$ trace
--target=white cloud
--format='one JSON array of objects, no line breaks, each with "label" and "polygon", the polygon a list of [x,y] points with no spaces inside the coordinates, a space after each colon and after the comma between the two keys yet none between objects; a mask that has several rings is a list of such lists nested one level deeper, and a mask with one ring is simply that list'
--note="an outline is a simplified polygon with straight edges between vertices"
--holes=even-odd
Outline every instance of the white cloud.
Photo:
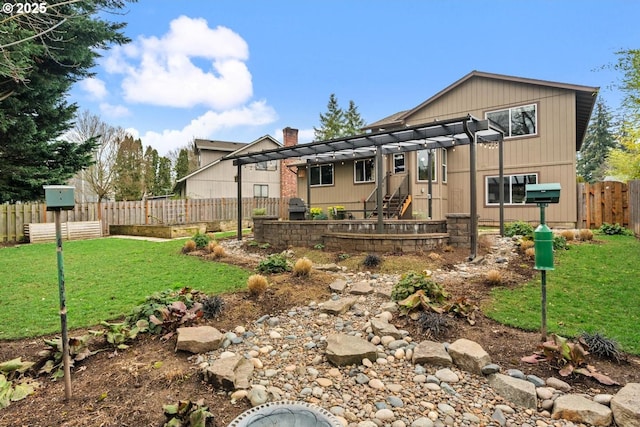
[{"label": "white cloud", "polygon": [[120,105],[114,105],[107,103],[100,103],[99,107],[101,112],[106,116],[112,118],[117,118],[127,116],[131,113],[128,108],[124,106]]},{"label": "white cloud", "polygon": [[221,112],[208,111],[192,121],[181,130],[172,130],[166,129],[161,132],[149,131],[143,134],[134,129],[126,129],[133,137],[140,137],[144,146],[150,145],[158,151],[160,155],[165,155],[171,150],[185,145],[195,137],[206,138],[212,138],[215,132],[225,128],[230,128],[238,126],[258,126],[271,123],[277,119],[277,115],[273,108],[267,105],[265,101],[258,101],[242,107]]},{"label": "white cloud", "polygon": [[[236,33],[227,28],[219,26],[213,29],[209,28],[206,20],[181,16],[171,22],[169,32],[160,37],[141,37],[131,44],[114,49],[104,63],[107,72],[124,74],[122,85],[125,99],[130,102],[185,108],[201,105],[219,111],[240,106],[252,97],[252,77],[245,63],[249,56],[247,43]],[[208,69],[199,68],[192,60],[197,58],[210,61],[211,65]]]},{"label": "white cloud", "polygon": [[103,99],[107,95],[107,91],[106,87],[105,82],[97,78],[93,77],[89,77],[79,82],[80,88],[89,94],[93,98],[98,100]]}]

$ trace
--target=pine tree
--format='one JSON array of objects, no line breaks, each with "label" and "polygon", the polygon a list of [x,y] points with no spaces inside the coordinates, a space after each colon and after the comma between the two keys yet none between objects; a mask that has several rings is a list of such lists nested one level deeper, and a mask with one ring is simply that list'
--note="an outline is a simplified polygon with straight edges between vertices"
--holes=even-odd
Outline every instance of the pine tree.
[{"label": "pine tree", "polygon": [[587,130],[586,136],[580,151],[577,163],[577,172],[584,180],[590,183],[598,182],[603,180],[606,174],[606,161],[611,150],[620,146],[611,130],[612,126],[611,122],[612,116],[604,102],[598,101],[596,105],[596,111]]},{"label": "pine tree", "polygon": [[171,160],[167,157],[163,156],[159,158],[158,169],[156,177],[155,193],[153,194],[160,195],[166,195],[171,193],[172,188],[171,165]]},{"label": "pine tree", "polygon": [[316,141],[322,141],[337,138],[343,135],[344,121],[345,115],[343,111],[339,106],[336,96],[332,93],[330,96],[327,106],[327,112],[324,114],[320,113],[320,128],[314,128],[314,136]]},{"label": "pine tree", "polygon": [[118,150],[115,166],[116,173],[115,188],[115,196],[117,201],[128,200],[141,200],[143,195],[144,185],[144,181],[143,170],[141,166],[143,162],[143,157],[142,144],[140,139],[134,140],[132,136],[127,136],[121,143]]},{"label": "pine tree", "polygon": [[189,154],[187,148],[182,148],[179,152],[177,160],[176,159],[175,170],[176,180],[178,180],[189,174]]},{"label": "pine tree", "polygon": [[345,114],[345,118],[346,122],[343,131],[343,136],[347,136],[354,135],[362,133],[362,129],[366,124],[360,115],[358,111],[354,101],[350,99],[349,104],[349,108]]},{"label": "pine tree", "polygon": [[151,195],[160,195],[157,192],[158,189],[156,184],[157,180],[157,176],[159,161],[159,156],[157,151],[150,146],[148,146],[145,150],[143,159],[144,165],[144,186],[143,193],[148,196]]}]

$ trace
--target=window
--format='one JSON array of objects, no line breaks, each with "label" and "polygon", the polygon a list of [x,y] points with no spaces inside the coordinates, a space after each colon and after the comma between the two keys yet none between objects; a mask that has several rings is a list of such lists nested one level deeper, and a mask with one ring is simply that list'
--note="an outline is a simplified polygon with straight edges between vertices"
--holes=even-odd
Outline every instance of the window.
[{"label": "window", "polygon": [[534,104],[495,111],[486,113],[486,118],[493,121],[502,127],[505,131],[505,137],[512,137],[524,135],[531,135],[537,133],[537,106]]},{"label": "window", "polygon": [[394,154],[393,156],[394,168],[394,174],[404,173],[405,171],[405,157],[404,153],[400,153],[398,154]]},{"label": "window", "polygon": [[254,197],[257,198],[268,198],[269,196],[269,186],[264,184],[254,184]]},{"label": "window", "polygon": [[310,167],[310,186],[318,186],[333,185],[333,164],[323,164],[321,165],[314,165]]},{"label": "window", "polygon": [[[526,184],[537,184],[537,174],[523,174],[521,175],[505,175],[503,180],[504,190],[504,204],[521,204],[525,203],[526,196],[525,191]],[[494,205],[499,204],[499,177],[497,176],[486,177],[486,201],[487,205]]]},{"label": "window", "polygon": [[418,181],[429,181],[428,167],[429,161],[429,156],[433,156],[431,171],[431,180],[436,182],[436,160],[435,151],[431,150],[417,150],[418,163]]},{"label": "window", "polygon": [[442,148],[441,151],[441,157],[442,177],[442,182],[445,183],[447,182],[447,155],[448,153],[446,148]]},{"label": "window", "polygon": [[272,170],[270,171],[276,170],[276,161],[263,161],[256,163],[255,168],[257,170],[264,170],[262,171]]},{"label": "window", "polygon": [[375,182],[375,164],[373,159],[366,159],[364,160],[356,160],[354,163],[354,182],[356,183]]}]

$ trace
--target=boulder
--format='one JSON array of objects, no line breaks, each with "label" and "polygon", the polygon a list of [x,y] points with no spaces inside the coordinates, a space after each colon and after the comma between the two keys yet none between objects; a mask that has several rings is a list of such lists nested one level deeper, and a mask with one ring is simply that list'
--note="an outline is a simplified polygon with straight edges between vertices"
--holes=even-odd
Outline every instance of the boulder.
[{"label": "boulder", "polygon": [[414,348],[412,360],[413,364],[419,364],[424,365],[424,364],[440,366],[452,366],[452,359],[442,343],[427,340],[421,342]]},{"label": "boulder", "polygon": [[372,318],[370,321],[371,326],[375,335],[380,336],[390,336],[397,340],[402,338],[402,335],[398,329],[394,325],[389,323],[386,319],[382,318]]},{"label": "boulder", "polygon": [[454,364],[461,369],[478,375],[482,375],[482,368],[491,363],[490,355],[476,342],[466,339],[458,339],[448,347],[448,351]]},{"label": "boulder", "polygon": [[232,390],[249,388],[249,378],[252,374],[254,369],[253,363],[249,360],[241,356],[234,356],[216,360],[204,371],[204,377],[207,382],[211,384],[217,389]]},{"label": "boulder", "polygon": [[185,351],[193,353],[204,353],[218,349],[221,345],[224,339],[224,335],[214,327],[208,326],[200,326],[196,327],[185,327],[177,329],[177,336],[176,351]]},{"label": "boulder", "polygon": [[327,337],[327,346],[325,351],[327,359],[336,366],[342,366],[354,364],[360,365],[363,359],[376,360],[377,356],[377,347],[369,342],[360,338],[354,336],[343,334],[334,334]]},{"label": "boulder", "polygon": [[345,313],[357,302],[357,298],[342,298],[335,300],[329,300],[323,303],[320,308],[320,311],[323,312],[336,315]]},{"label": "boulder", "polygon": [[562,419],[578,423],[588,424],[595,426],[609,426],[612,421],[612,410],[606,406],[595,402],[580,395],[572,394],[567,394],[558,397],[554,403],[552,414],[552,419]]},{"label": "boulder", "polygon": [[526,408],[535,409],[537,408],[537,400],[536,387],[531,382],[506,375],[497,373],[488,376],[487,378],[490,386],[501,396],[508,401],[512,403]]},{"label": "boulder", "polygon": [[356,283],[352,285],[349,291],[350,294],[357,295],[367,295],[372,293],[373,289],[371,285],[366,281],[362,281]]},{"label": "boulder", "polygon": [[640,427],[640,383],[628,383],[613,396],[610,404],[614,419],[616,423],[619,427]]}]

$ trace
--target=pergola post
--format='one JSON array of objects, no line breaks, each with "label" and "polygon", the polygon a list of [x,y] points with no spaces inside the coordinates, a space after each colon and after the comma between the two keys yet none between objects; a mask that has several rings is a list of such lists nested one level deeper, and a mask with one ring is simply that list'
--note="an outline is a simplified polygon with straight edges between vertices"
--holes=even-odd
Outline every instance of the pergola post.
[{"label": "pergola post", "polygon": [[383,161],[382,150],[381,146],[377,146],[375,155],[376,159],[376,176],[377,182],[376,193],[377,225],[376,230],[379,234],[383,233],[384,229],[383,206],[382,207],[383,191],[382,187],[383,177]]},{"label": "pergola post", "polygon": [[503,139],[498,140],[499,156],[499,213],[499,218],[500,236],[503,237],[504,235],[504,168],[503,143]]},{"label": "pergola post", "polygon": [[238,162],[237,167],[237,215],[238,219],[237,234],[237,240],[242,241],[242,218],[243,220],[242,211],[242,177],[241,179],[242,164]]}]

